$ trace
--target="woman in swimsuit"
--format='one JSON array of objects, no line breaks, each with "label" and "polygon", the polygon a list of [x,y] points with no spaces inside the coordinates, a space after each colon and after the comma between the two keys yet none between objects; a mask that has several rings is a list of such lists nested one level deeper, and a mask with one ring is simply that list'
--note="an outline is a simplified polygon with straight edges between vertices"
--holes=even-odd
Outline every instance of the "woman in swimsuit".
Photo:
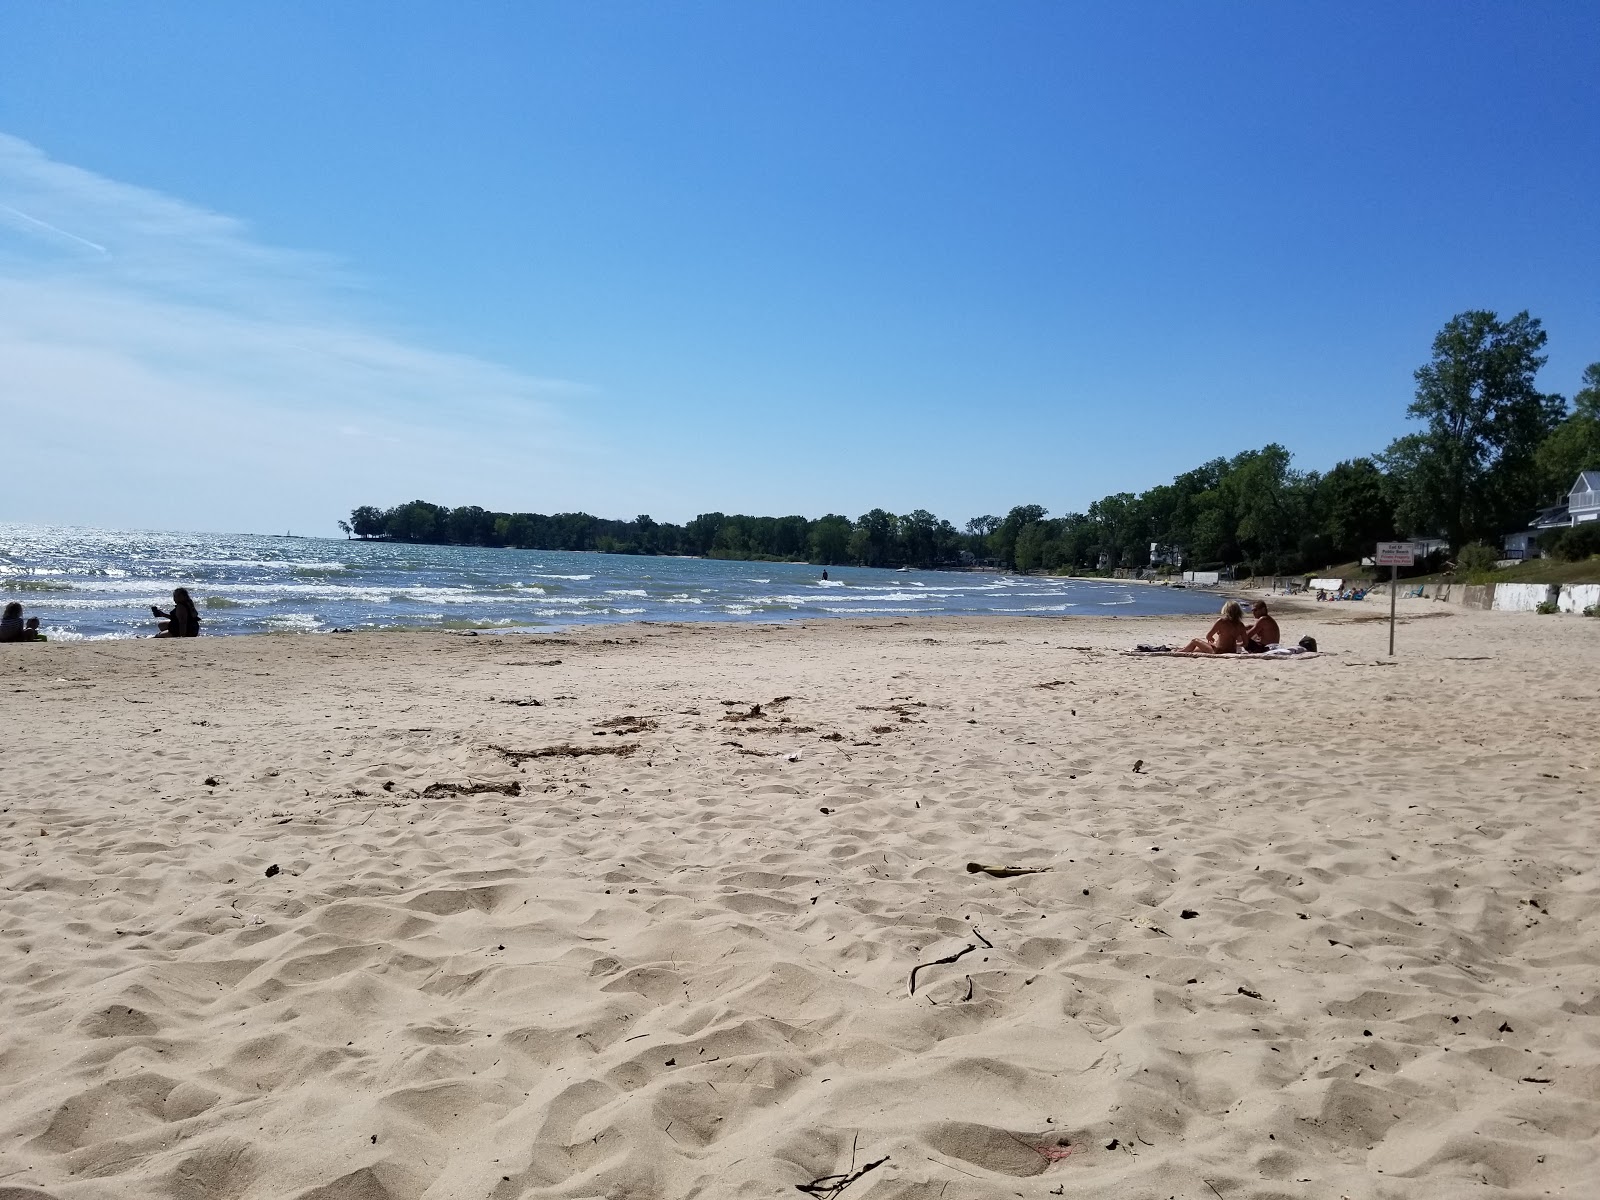
[{"label": "woman in swimsuit", "polygon": [[1220,618],[1212,627],[1204,640],[1194,639],[1176,652],[1183,653],[1228,654],[1235,653],[1246,637],[1247,629],[1244,623],[1242,608],[1236,601],[1228,600],[1222,608]]},{"label": "woman in swimsuit", "polygon": [[163,612],[159,607],[152,605],[150,610],[158,618],[160,631],[154,636],[162,638],[199,636],[200,618],[195,605],[186,589],[179,586],[173,593],[173,607],[170,612]]}]

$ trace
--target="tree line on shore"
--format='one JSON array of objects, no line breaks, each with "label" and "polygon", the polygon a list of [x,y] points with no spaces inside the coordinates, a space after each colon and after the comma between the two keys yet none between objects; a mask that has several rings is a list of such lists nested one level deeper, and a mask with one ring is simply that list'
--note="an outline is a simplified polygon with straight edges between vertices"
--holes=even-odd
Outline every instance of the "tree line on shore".
[{"label": "tree line on shore", "polygon": [[[340,527],[355,537],[436,544],[798,561],[827,565],[943,567],[980,562],[1020,570],[1079,571],[1183,565],[1193,570],[1237,566],[1256,574],[1289,573],[1357,559],[1379,541],[1402,536],[1440,537],[1454,550],[1492,559],[1502,534],[1526,526],[1536,510],[1564,495],[1580,470],[1600,469],[1600,362],[1589,365],[1573,399],[1538,392],[1534,384],[1547,338],[1539,320],[1523,312],[1505,320],[1479,309],[1454,316],[1434,339],[1431,359],[1415,372],[1416,392],[1406,414],[1421,426],[1378,453],[1341,462],[1326,472],[1295,470],[1288,450],[1276,443],[1204,464],[1143,492],[1108,495],[1082,511],[1053,518],[1039,505],[1018,505],[1003,516],[975,516],[960,528],[922,508],[903,515],[876,508],[854,519],[843,515],[766,517],[707,512],[680,526],[643,516],[614,521],[582,513],[507,513],[413,501],[390,508],[359,506]],[[1573,558],[1600,551],[1589,529],[1557,532],[1548,543]]]}]

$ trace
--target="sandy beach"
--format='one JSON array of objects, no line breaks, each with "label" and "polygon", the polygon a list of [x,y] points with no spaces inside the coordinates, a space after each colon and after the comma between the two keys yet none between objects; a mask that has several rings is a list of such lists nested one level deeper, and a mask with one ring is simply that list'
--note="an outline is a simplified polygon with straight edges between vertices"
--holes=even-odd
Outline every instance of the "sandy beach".
[{"label": "sandy beach", "polygon": [[[1307,661],[1139,660],[1117,649],[1203,634],[1196,619],[941,619],[590,628],[548,637],[384,633],[1,646],[0,1200],[170,1197],[174,1200],[473,1200],[799,1196],[932,1200],[1051,1195],[1142,1200],[1600,1195],[1600,823],[1595,816],[1600,620],[1482,612],[1406,600],[1397,662],[1387,662],[1387,604],[1307,605],[1281,616],[1288,641],[1310,632],[1327,652]],[[971,862],[1042,871],[1001,877],[966,869]]]}]

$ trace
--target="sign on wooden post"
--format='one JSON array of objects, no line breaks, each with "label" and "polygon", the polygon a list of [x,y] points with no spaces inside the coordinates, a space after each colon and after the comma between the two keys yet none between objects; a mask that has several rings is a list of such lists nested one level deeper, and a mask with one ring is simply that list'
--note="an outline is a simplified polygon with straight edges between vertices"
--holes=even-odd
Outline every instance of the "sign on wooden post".
[{"label": "sign on wooden post", "polygon": [[1387,565],[1391,567],[1391,600],[1389,656],[1394,657],[1395,621],[1396,612],[1398,567],[1415,565],[1415,543],[1406,542],[1377,543],[1376,564],[1380,566]]},{"label": "sign on wooden post", "polygon": [[1413,566],[1415,559],[1415,544],[1408,542],[1377,543],[1376,565]]}]

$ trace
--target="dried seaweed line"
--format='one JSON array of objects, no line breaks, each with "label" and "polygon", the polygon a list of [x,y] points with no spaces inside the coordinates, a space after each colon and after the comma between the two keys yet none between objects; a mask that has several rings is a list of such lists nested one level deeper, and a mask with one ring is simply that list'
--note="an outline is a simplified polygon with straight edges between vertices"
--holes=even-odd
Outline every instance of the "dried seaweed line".
[{"label": "dried seaweed line", "polygon": [[629,756],[639,748],[637,743],[630,743],[610,745],[578,745],[564,743],[532,750],[517,750],[497,745],[490,745],[486,747],[516,762],[549,757],[574,757],[598,755]]},{"label": "dried seaweed line", "polygon": [[488,782],[459,784],[448,782],[436,782],[427,786],[420,794],[426,798],[438,798],[446,796],[494,793],[509,796],[519,796],[521,792],[520,782],[514,780],[503,783]]}]

